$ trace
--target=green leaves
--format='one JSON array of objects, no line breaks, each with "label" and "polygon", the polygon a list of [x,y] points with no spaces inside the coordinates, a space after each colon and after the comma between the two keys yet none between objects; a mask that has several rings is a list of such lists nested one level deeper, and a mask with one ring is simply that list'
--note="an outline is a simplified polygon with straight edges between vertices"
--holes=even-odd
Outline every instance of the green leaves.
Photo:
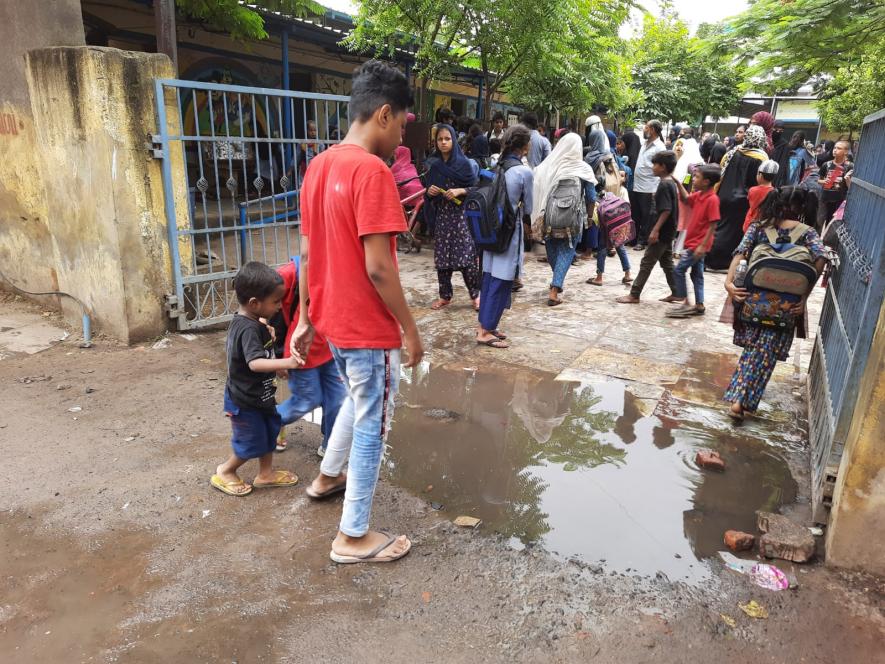
[{"label": "green leaves", "polygon": [[[255,10],[241,4],[236,0],[175,0],[176,7],[184,14],[207,23],[218,29],[228,32],[235,40],[244,41],[253,39],[260,40],[267,38],[263,17]],[[288,15],[302,17],[309,15],[325,15],[325,8],[313,0],[264,0],[256,3],[265,12],[278,12]]]}]

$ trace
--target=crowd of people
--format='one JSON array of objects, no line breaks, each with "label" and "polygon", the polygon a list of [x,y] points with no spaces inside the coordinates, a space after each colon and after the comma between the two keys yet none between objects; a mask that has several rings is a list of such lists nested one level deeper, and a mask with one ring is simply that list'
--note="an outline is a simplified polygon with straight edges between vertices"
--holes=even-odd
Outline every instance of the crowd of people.
[{"label": "crowd of people", "polygon": [[[704,315],[704,273],[723,269],[728,299],[721,319],[734,325],[734,343],[744,349],[724,397],[735,420],[755,411],[777,361],[785,359],[795,334],[805,334],[805,301],[827,261],[819,233],[820,221],[837,214],[852,179],[851,145],[841,140],[816,157],[800,131],[785,141],[782,126],[764,111],[724,140],[682,125],[665,138],[663,123],[649,119],[640,134],[631,128],[618,134],[594,114],[585,120],[583,136],[567,126],[548,133],[534,113],[524,113],[519,124],[507,127],[503,115],[496,114],[487,128],[439,108],[430,135],[430,151],[420,183],[412,154],[401,143],[413,99],[406,78],[394,68],[372,60],[355,73],[350,103],[351,127],[341,142],[311,157],[301,192],[302,242],[300,258],[277,271],[258,263],[245,264],[233,282],[240,307],[229,332],[225,410],[233,424],[232,455],[218,468],[210,483],[228,495],[245,496],[255,488],[295,485],[295,475],[273,469],[273,452],[286,449],[282,427],[316,408],[323,408],[322,464],[306,495],[318,500],[344,491],[342,518],[330,557],[339,563],[388,562],[403,557],[412,546],[407,537],[369,530],[371,507],[401,365],[400,348],[405,346],[407,367],[418,365],[425,351],[398,277],[395,236],[407,232],[401,199],[414,198],[424,189],[423,230],[433,241],[439,293],[430,308],[442,311],[455,300],[454,273],[460,273],[477,318],[475,342],[502,351],[511,345],[500,324],[515,292],[522,288],[525,258],[533,244],[544,244],[538,260],[548,262],[551,273],[546,306],[561,306],[567,272],[583,259],[595,260],[595,271],[585,283],[604,287],[607,259],[617,256],[628,292],[613,301],[637,306],[654,267],[659,265],[669,287],[667,316],[676,320]],[[752,264],[787,247],[807,278],[800,289],[781,294],[754,288]],[[500,187],[500,242],[494,247],[479,241],[467,218],[465,202],[490,183]],[[275,402],[274,373],[287,377],[293,395],[279,406]],[[251,458],[259,458],[259,473],[250,485],[236,471]],[[628,247],[642,256],[634,279]]]}]

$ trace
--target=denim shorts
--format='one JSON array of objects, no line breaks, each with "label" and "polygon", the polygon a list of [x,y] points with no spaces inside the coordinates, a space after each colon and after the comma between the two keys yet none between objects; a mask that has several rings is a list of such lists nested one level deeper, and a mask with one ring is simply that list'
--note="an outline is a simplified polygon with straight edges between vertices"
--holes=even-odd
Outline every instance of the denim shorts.
[{"label": "denim shorts", "polygon": [[275,412],[266,412],[255,409],[243,408],[235,405],[225,389],[224,400],[224,412],[230,418],[232,426],[232,436],[231,443],[234,455],[240,459],[249,459],[258,458],[274,451],[282,423],[280,415]]}]

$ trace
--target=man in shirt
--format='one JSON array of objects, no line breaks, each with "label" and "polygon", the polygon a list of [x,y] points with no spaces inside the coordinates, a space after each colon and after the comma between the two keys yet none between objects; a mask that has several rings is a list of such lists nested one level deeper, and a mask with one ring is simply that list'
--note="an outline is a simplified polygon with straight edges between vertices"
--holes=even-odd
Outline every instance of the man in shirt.
[{"label": "man in shirt", "polygon": [[548,156],[552,150],[551,142],[538,131],[539,120],[535,113],[530,112],[523,115],[522,122],[531,132],[530,144],[527,158],[530,168],[535,169]]},{"label": "man in shirt", "polygon": [[654,176],[652,158],[658,153],[666,149],[661,137],[663,125],[657,120],[649,120],[646,125],[643,132],[645,141],[640,150],[634,171],[633,190],[631,197],[631,204],[633,219],[637,229],[637,241],[634,248],[638,251],[644,251],[647,246],[649,233],[655,222],[654,207],[654,195],[658,189],[659,178]]},{"label": "man in shirt", "polygon": [[[329,556],[337,563],[391,562],[405,556],[412,546],[408,538],[369,530],[369,522],[382,454],[390,424],[400,374],[400,349],[404,342],[409,358],[402,366],[411,367],[419,363],[424,353],[419,333],[404,296],[396,262],[396,234],[407,230],[393,176],[385,162],[400,144],[412,98],[407,78],[398,70],[374,59],[364,64],[354,77],[349,105],[350,128],[343,141],[316,156],[308,168],[300,199],[302,211],[301,268],[307,277],[300,285],[300,318],[290,343],[291,355],[306,358],[316,331],[326,338],[348,393],[337,417],[320,470],[306,494],[318,500],[345,489],[341,521]],[[348,461],[348,474],[342,471]]]}]

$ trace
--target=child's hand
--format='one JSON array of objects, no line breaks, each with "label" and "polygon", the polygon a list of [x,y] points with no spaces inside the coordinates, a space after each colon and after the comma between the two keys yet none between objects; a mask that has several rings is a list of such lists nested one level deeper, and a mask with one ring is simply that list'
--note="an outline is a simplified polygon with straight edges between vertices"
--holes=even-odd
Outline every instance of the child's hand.
[{"label": "child's hand", "polygon": [[466,194],[466,190],[462,188],[457,188],[455,189],[450,189],[445,192],[444,197],[448,200],[453,200]]},{"label": "child's hand", "polygon": [[749,293],[746,289],[737,287],[731,282],[727,282],[725,287],[734,302],[741,303],[745,301],[749,294]]},{"label": "child's hand", "polygon": [[660,238],[658,230],[652,230],[649,235],[648,240],[648,244],[657,244]]},{"label": "child's hand", "polygon": [[438,187],[435,185],[433,185],[428,188],[427,193],[430,197],[435,197],[439,195],[443,191]]},{"label": "child's hand", "polygon": [[[300,357],[293,354],[289,357],[284,359],[287,364],[287,369],[299,369],[304,366],[305,360]],[[285,374],[281,377],[288,377],[287,371],[281,371],[281,373]]]},{"label": "child's hand", "polygon": [[288,379],[288,374],[287,370],[283,369],[279,369],[276,373],[277,378],[284,380]]}]

